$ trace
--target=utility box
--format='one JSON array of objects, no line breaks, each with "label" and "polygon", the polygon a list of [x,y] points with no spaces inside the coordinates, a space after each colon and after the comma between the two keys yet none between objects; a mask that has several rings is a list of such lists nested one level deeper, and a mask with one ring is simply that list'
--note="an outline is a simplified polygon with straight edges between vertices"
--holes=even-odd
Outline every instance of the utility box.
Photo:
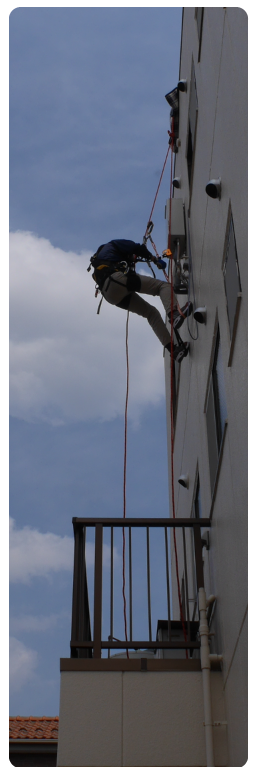
[{"label": "utility box", "polygon": [[[185,641],[185,638],[183,628],[181,621],[174,621],[170,621],[170,641],[178,643]],[[156,658],[186,658],[186,650],[177,648],[175,649],[158,649],[156,653]],[[157,627],[157,632],[156,641],[169,641],[168,620],[158,620]],[[190,641],[196,642],[196,640],[199,627],[199,623],[195,621],[189,621],[189,631]],[[194,649],[189,651],[191,657],[199,658],[199,650]],[[188,635],[188,623],[186,620],[185,623],[186,635]]]},{"label": "utility box", "polygon": [[170,228],[171,234],[171,249],[173,253],[175,260],[177,256],[177,243],[179,242],[180,249],[179,256],[180,258],[186,251],[186,237],[185,230],[184,207],[182,198],[172,198],[171,200],[167,198],[165,209],[165,217],[167,221],[167,228],[171,224]]}]

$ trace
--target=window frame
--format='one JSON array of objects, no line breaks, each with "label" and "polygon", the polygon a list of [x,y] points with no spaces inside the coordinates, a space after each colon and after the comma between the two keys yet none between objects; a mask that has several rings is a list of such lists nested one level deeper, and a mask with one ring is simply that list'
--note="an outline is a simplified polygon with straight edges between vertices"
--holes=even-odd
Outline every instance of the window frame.
[{"label": "window frame", "polygon": [[[191,620],[194,621],[195,617],[198,612],[198,594],[196,578],[195,561],[195,555],[194,536],[192,536],[192,567],[193,589],[193,611]],[[192,501],[191,510],[191,517],[198,518],[202,518],[202,514],[197,515],[197,504],[198,496],[200,493],[200,482],[199,467],[198,463],[197,463]],[[202,510],[202,505],[200,502],[201,508]]]},{"label": "window frame", "polygon": [[[176,422],[178,407],[178,402],[180,383],[181,365],[177,362],[173,360],[173,417],[174,437],[175,435]],[[165,358],[165,348],[163,354],[165,361],[165,363],[168,367],[168,371],[167,375],[168,377],[170,387],[171,385],[171,357],[169,357],[169,364]],[[171,334],[171,325],[169,320],[166,315],[166,326]],[[173,343],[177,345],[177,340],[173,331]]]},{"label": "window frame", "polygon": [[[178,399],[180,384],[180,380],[181,366],[178,362],[174,361],[173,364],[173,409],[174,429],[175,429],[177,413],[178,405]],[[177,340],[174,333],[173,334],[173,338],[174,344],[177,344]]]},{"label": "window frame", "polygon": [[[204,11],[204,7],[195,7],[195,17],[197,24],[197,30],[199,46],[198,49],[198,62],[200,61],[201,53],[202,37],[203,27]],[[200,18],[200,24],[199,21],[199,16]],[[199,13],[201,10],[201,14]]]},{"label": "window frame", "polygon": [[[222,262],[222,268],[225,296],[227,313],[229,337],[230,348],[228,362],[228,367],[231,367],[234,349],[241,303],[242,295],[241,279],[239,265],[236,242],[234,222],[232,211],[231,202],[229,204],[225,238]],[[239,290],[235,296],[235,310],[233,323],[230,323],[228,304],[228,294],[226,286],[226,267],[228,258],[228,254],[230,246],[230,239],[231,233],[233,237],[236,265],[236,270],[239,286]]]},{"label": "window frame", "polygon": [[[217,312],[216,317],[210,362],[208,376],[206,394],[205,398],[204,411],[206,423],[209,472],[210,478],[211,500],[210,518],[212,514],[216,495],[223,452],[224,445],[228,421],[227,414],[223,423],[220,423],[220,429],[218,429],[218,422],[220,406],[219,402],[214,393],[214,381],[215,377],[214,373],[218,357],[218,349],[220,342],[220,332]],[[210,413],[207,412],[210,407]]]},{"label": "window frame", "polygon": [[[197,470],[196,483],[193,502],[193,509],[195,518],[200,519],[202,518],[202,506],[200,496],[200,480],[199,473]],[[201,514],[200,512],[201,509]]]},{"label": "window frame", "polygon": [[[185,154],[187,165],[187,169],[189,185],[189,206],[188,215],[190,215],[190,208],[192,192],[195,158],[196,142],[198,118],[198,103],[195,68],[194,63],[194,59],[192,58],[191,76],[190,83],[190,93],[188,109],[187,129],[186,144]],[[193,91],[196,103],[195,116],[195,126],[193,131],[192,129],[191,120],[193,109]],[[191,152],[191,163],[189,158]]]}]

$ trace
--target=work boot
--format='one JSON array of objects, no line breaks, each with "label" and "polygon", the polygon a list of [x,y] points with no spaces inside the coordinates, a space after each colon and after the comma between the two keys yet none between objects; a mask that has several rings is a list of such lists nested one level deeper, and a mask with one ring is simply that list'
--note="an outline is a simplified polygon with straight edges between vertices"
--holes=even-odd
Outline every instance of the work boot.
[{"label": "work boot", "polygon": [[[193,310],[193,306],[192,302],[188,301],[181,309],[182,314],[181,315],[177,307],[174,308],[173,313],[173,328],[174,330],[178,330],[180,328],[187,316],[190,316]],[[168,316],[170,323],[171,321],[171,313],[169,313]]]},{"label": "work boot", "polygon": [[[179,363],[181,363],[184,357],[188,356],[190,344],[187,342],[182,342],[181,344],[177,345],[173,344],[173,359]],[[165,348],[169,351],[170,355],[171,353],[171,343],[168,343]]]}]

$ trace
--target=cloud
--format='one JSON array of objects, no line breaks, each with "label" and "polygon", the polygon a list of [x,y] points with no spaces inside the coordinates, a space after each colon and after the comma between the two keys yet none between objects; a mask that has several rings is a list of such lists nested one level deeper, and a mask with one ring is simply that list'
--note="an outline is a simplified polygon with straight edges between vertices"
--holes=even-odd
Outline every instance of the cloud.
[{"label": "cloud", "polygon": [[38,662],[38,652],[27,647],[20,641],[13,637],[10,637],[10,662],[9,666],[10,670],[10,691],[16,691],[33,678],[35,669]]},{"label": "cloud", "polygon": [[28,583],[33,576],[46,576],[53,572],[57,572],[63,570],[72,570],[73,564],[73,539],[67,536],[63,537],[50,533],[42,533],[27,526],[20,530],[15,529],[15,520],[10,519],[10,581]]},{"label": "cloud", "polygon": [[[91,253],[86,251],[80,255],[53,247],[50,242],[31,233],[18,231],[10,234],[10,409],[12,415],[28,421],[44,421],[56,425],[91,419],[108,420],[123,414],[126,386],[125,330],[126,313],[103,301],[100,316],[96,314],[98,302],[94,298],[94,283],[87,269]],[[164,394],[164,370],[161,345],[145,319],[131,314],[129,327],[130,383],[129,414],[135,421],[143,407],[159,403]],[[148,300],[164,310],[158,298]]]},{"label": "cloud", "polygon": [[39,632],[39,633],[53,629],[61,622],[66,619],[70,620],[70,614],[66,612],[58,613],[60,614],[55,613],[48,616],[43,615],[37,616],[30,615],[28,614],[10,618],[10,628],[11,632],[16,633],[24,633]]},{"label": "cloud", "polygon": [[[18,530],[15,526],[15,522],[11,517],[10,522],[10,582],[15,583],[20,582],[29,583],[32,577],[40,576],[45,577],[49,576],[51,572],[68,571],[73,571],[73,538],[66,536],[62,537],[51,532],[43,533],[28,526]],[[94,565],[94,544],[87,541],[86,548],[86,562],[88,568]],[[103,566],[108,567],[110,563],[110,548],[107,544],[103,544]],[[119,558],[118,553],[114,547],[114,561],[118,562]]]}]

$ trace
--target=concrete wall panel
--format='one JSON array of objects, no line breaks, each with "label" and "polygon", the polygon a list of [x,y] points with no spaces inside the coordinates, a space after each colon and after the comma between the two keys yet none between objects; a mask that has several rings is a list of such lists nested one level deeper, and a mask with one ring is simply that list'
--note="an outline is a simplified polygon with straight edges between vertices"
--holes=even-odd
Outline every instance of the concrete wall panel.
[{"label": "concrete wall panel", "polygon": [[[203,767],[206,763],[202,679],[201,671],[184,672],[180,671],[166,672],[96,672],[66,671],[61,673],[60,722],[57,767]],[[222,676],[220,672],[211,672],[213,718],[224,721],[225,715],[222,685]],[[214,735],[216,767],[227,767],[227,745],[225,728],[215,728]]]},{"label": "concrete wall panel", "polygon": [[61,684],[58,751],[57,764],[63,767],[119,767],[122,762],[122,678],[121,673],[109,672],[70,672],[61,673]]}]

